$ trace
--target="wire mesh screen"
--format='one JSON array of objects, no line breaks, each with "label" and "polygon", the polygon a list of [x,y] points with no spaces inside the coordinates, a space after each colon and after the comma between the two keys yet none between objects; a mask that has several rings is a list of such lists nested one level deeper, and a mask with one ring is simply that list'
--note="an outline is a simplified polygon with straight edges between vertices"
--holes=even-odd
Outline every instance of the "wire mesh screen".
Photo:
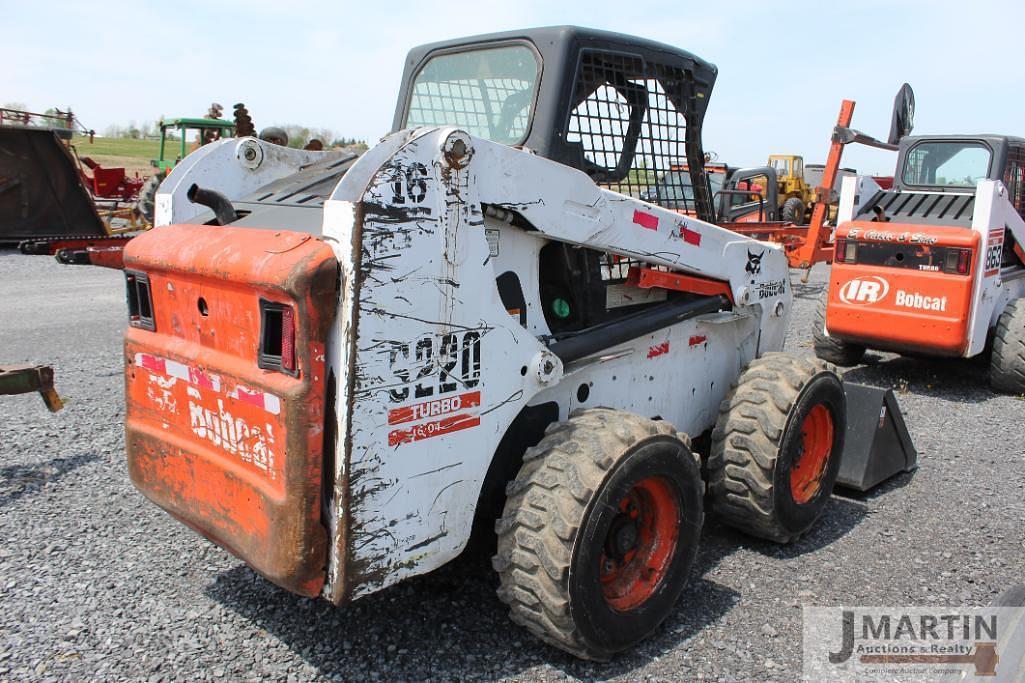
[{"label": "wire mesh screen", "polygon": [[473,135],[504,144],[517,144],[523,141],[529,128],[538,69],[536,59],[528,48],[519,45],[493,49],[476,50],[433,57],[418,74],[413,84],[405,127],[451,125],[458,126]]},{"label": "wire mesh screen", "polygon": [[1013,205],[1021,216],[1025,219],[1025,147],[1011,147],[1008,153],[1008,159],[1004,182]]},{"label": "wire mesh screen", "polygon": [[598,184],[620,193],[654,202],[673,209],[693,210],[694,195],[686,165],[685,133],[686,124],[683,110],[685,73],[680,69],[649,63],[637,56],[595,51],[583,51],[573,99],[576,104],[570,115],[567,131],[567,141],[581,145],[586,170]]}]

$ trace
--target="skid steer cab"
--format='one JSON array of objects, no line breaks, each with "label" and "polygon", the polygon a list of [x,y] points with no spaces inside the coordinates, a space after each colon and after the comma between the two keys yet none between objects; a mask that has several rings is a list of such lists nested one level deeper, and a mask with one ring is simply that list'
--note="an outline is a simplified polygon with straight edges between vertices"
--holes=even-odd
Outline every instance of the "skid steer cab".
[{"label": "skid steer cab", "polygon": [[[158,222],[169,223],[133,240],[125,252],[130,321],[125,343],[128,459],[132,481],[151,500],[285,589],[341,604],[441,566],[461,554],[475,530],[497,546],[493,561],[511,617],[547,642],[583,658],[605,659],[644,638],[671,612],[692,568],[707,499],[722,520],[760,537],[787,543],[804,533],[821,514],[837,476],[845,433],[845,388],[825,362],[780,354],[793,298],[783,251],[700,220],[713,210],[698,133],[716,69],[688,52],[626,36],[561,26],[486,36],[418,48],[410,52],[393,132],[360,158],[281,148],[250,138],[208,144],[175,167],[157,197]],[[694,216],[641,201],[639,195],[678,162],[676,155],[689,156]],[[691,438],[702,435],[711,446],[695,452]]]},{"label": "skid steer cab", "polygon": [[821,305],[815,331],[815,347],[818,357],[843,365],[857,364],[867,348],[950,357],[974,357],[991,348],[991,383],[997,390],[1025,393],[1025,181],[1025,139],[992,135],[907,137],[900,141],[896,176],[892,189],[882,190],[869,178],[845,178],[828,293]]}]

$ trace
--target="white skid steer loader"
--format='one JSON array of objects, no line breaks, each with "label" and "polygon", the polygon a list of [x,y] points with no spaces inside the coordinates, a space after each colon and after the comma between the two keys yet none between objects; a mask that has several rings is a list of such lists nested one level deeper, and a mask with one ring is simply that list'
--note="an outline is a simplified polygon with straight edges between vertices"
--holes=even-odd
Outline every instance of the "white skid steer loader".
[{"label": "white skid steer loader", "polygon": [[827,504],[840,464],[846,421],[844,386],[824,361],[780,354],[792,305],[786,258],[780,249],[716,227],[702,163],[690,163],[692,211],[671,211],[636,198],[673,163],[701,158],[700,125],[717,70],[695,56],[671,47],[615,34],[563,27],[500,34],[417,48],[410,53],[393,132],[359,159],[329,152],[292,151],[248,137],[206,145],[175,167],[157,194],[157,228],[131,242],[125,256],[131,322],[125,342],[128,461],[133,482],[156,503],[288,590],[341,604],[436,568],[460,555],[475,528],[492,534],[501,595],[513,618],[545,641],[583,658],[605,659],[649,635],[674,607],[695,559],[706,495],[720,518],[754,535],[786,543],[808,530]]}]

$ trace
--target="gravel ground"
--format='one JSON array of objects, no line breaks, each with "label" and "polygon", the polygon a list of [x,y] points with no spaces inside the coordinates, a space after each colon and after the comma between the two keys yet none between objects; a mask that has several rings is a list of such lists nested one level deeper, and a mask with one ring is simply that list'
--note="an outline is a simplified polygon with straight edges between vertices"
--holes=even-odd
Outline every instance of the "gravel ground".
[{"label": "gravel ground", "polygon": [[[580,662],[539,643],[511,623],[494,593],[494,580],[485,560],[467,559],[341,608],[287,594],[253,573],[239,561],[171,519],[132,489],[123,462],[121,337],[126,320],[121,273],[101,269],[58,266],[52,259],[0,252],[0,362],[50,362],[56,367],[59,391],[70,400],[64,412],[51,416],[35,396],[0,398],[0,679],[287,680],[340,679],[636,679],[792,680],[800,676],[801,605],[982,605],[1025,575],[1025,400],[991,393],[984,363],[915,360],[873,353],[846,377],[868,384],[895,388],[920,455],[921,468],[861,498],[835,498],[823,521],[800,541],[786,548],[754,540],[709,521],[691,583],[666,625],[636,650],[605,665]],[[799,285],[789,349],[810,354],[809,323],[827,271],[817,267],[808,285]]]}]

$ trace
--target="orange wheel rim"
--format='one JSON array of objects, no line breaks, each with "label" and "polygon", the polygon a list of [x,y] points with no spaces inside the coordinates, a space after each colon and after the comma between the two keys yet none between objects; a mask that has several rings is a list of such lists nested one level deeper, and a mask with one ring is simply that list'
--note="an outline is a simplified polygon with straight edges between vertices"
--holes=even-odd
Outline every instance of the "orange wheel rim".
[{"label": "orange wheel rim", "polygon": [[791,467],[790,478],[791,495],[796,503],[803,504],[811,500],[820,491],[822,478],[832,450],[834,425],[831,413],[823,404],[815,405],[802,422],[800,449]]},{"label": "orange wheel rim", "polygon": [[603,596],[611,608],[618,611],[629,611],[644,603],[655,591],[667,573],[677,545],[679,533],[680,503],[672,488],[663,478],[649,477],[638,482],[618,504],[616,515],[607,534],[600,559],[599,574]]}]

